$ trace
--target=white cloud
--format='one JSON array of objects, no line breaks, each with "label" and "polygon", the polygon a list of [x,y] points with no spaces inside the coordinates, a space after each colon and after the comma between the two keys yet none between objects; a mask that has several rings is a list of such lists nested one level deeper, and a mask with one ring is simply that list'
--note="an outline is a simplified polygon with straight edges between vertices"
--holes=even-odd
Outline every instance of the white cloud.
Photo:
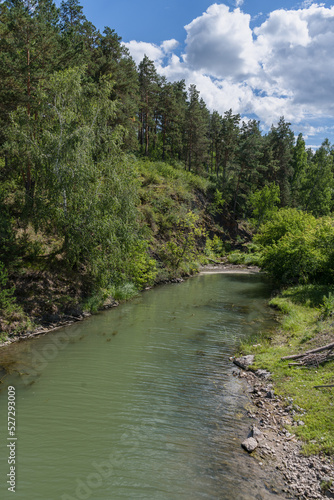
[{"label": "white cloud", "polygon": [[253,44],[252,32],[249,25],[250,21],[250,16],[237,9],[231,12],[226,5],[213,4],[199,17],[195,19],[189,24],[185,28],[187,32],[186,45],[186,61],[192,67],[219,78],[229,78],[233,77],[240,78],[257,71],[257,62],[255,56]]},{"label": "white cloud", "polygon": [[[319,122],[319,117],[334,119],[334,101],[333,97],[334,83],[334,7],[327,8],[323,5],[306,1],[299,10],[285,10],[281,9],[273,11],[261,25],[252,30],[250,26],[251,17],[239,8],[232,10],[224,4],[213,4],[200,16],[195,19],[185,27],[187,34],[184,53],[180,57],[174,53],[178,44],[177,40],[167,40],[158,45],[132,41],[126,45],[138,64],[145,54],[156,63],[158,72],[171,80],[185,79],[187,84],[194,83],[210,109],[215,109],[222,113],[231,108],[236,113],[255,115],[263,122],[269,126],[283,115],[294,124],[300,123],[302,130],[306,121],[305,130],[311,136],[314,129],[320,131],[318,124],[312,129],[312,120]],[[236,0],[236,5],[240,6],[244,2]]]},{"label": "white cloud", "polygon": [[123,44],[129,49],[130,53],[137,65],[141,62],[144,56],[147,55],[148,58],[156,63],[160,63],[164,56],[164,52],[161,46],[157,46],[157,45],[145,42],[140,42],[133,40],[129,42]]},{"label": "white cloud", "polygon": [[174,39],[169,39],[171,40],[167,40],[162,43],[161,46],[162,49],[165,53],[166,54],[170,53],[178,47],[179,43],[178,41]]},{"label": "white cloud", "polygon": [[146,42],[140,42],[133,40],[127,43],[123,43],[124,46],[127,47],[131,54],[137,65],[141,62],[145,55],[157,65],[161,65],[164,58],[169,55],[176,49],[179,44],[178,40],[172,39],[162,42],[158,47],[158,45]]}]

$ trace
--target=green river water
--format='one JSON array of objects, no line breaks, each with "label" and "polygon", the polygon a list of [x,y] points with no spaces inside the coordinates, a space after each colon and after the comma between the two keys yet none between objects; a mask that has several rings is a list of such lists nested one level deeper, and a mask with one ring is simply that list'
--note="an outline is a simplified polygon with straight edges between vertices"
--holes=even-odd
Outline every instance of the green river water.
[{"label": "green river water", "polygon": [[[259,275],[214,274],[196,276],[181,284],[164,285],[143,293],[130,302],[53,333],[5,347],[0,350],[0,364],[8,371],[2,380],[0,396],[0,498],[22,500],[153,500],[246,499],[279,498],[267,491],[261,480],[257,483],[252,476],[253,460],[240,448],[240,441],[245,438],[251,422],[245,409],[248,399],[244,385],[231,373],[236,369],[229,359],[242,339],[255,332],[272,326],[273,320],[266,302],[270,294],[270,285]],[[8,386],[15,388],[16,422],[15,441],[7,434]],[[15,493],[8,491],[10,443],[14,443],[15,465]]]}]

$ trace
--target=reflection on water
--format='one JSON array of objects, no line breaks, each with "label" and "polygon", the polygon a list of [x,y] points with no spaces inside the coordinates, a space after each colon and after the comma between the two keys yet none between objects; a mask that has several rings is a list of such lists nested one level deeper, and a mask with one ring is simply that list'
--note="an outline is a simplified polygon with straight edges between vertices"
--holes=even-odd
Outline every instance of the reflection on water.
[{"label": "reflection on water", "polygon": [[[273,497],[251,475],[249,460],[239,446],[248,426],[244,408],[247,399],[238,380],[232,376],[233,366],[229,360],[241,339],[273,324],[265,303],[271,288],[259,275],[204,275],[193,278],[182,284],[161,286],[114,310],[100,314],[83,322],[42,337],[13,345],[0,351],[0,363],[7,372],[0,395],[1,413],[0,429],[6,429],[7,385],[15,385],[17,394],[17,500],[90,499],[99,500],[144,499],[148,500],[247,499]],[[6,447],[2,444],[0,455],[1,498],[12,498],[3,485],[8,469]],[[239,496],[234,496],[237,483]]]}]

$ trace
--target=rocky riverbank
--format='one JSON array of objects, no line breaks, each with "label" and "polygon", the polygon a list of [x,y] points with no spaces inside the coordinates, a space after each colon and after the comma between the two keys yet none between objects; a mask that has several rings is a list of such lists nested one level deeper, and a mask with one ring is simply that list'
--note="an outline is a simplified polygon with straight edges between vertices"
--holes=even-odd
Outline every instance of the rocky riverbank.
[{"label": "rocky riverbank", "polygon": [[298,440],[293,432],[293,428],[303,424],[303,409],[293,405],[291,400],[284,400],[275,395],[275,389],[269,372],[262,370],[253,371],[249,368],[253,361],[253,356],[232,359],[238,370],[234,370],[234,375],[246,381],[251,403],[247,409],[248,415],[254,422],[251,427],[249,435],[245,437],[242,446],[262,466],[278,470],[285,484],[285,491],[287,498],[310,499],[321,499],[334,498],[334,468],[333,459],[324,455],[308,456],[302,455],[302,443]]}]

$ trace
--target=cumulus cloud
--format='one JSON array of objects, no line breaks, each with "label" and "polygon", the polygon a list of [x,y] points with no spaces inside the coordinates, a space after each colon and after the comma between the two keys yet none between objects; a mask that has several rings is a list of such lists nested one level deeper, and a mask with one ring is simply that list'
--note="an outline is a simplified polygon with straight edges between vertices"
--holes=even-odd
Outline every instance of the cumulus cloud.
[{"label": "cumulus cloud", "polygon": [[129,42],[123,44],[129,49],[130,53],[137,65],[142,61],[145,54],[148,58],[156,63],[160,63],[164,56],[164,52],[161,46],[157,46],[157,45],[145,42],[140,42],[133,40]]},{"label": "cumulus cloud", "polygon": [[262,24],[253,29],[250,25],[251,17],[239,8],[243,2],[236,0],[234,10],[223,4],[213,4],[201,15],[185,26],[186,36],[184,53],[178,55],[174,52],[178,45],[176,40],[167,40],[158,45],[133,41],[125,44],[137,63],[146,55],[155,62],[159,73],[164,75],[170,80],[185,79],[187,84],[194,83],[210,109],[215,109],[222,113],[230,108],[244,115],[254,115],[269,126],[283,115],[293,123],[300,123],[302,128],[311,135],[320,128],[312,125],[311,121],[324,117],[334,118],[333,82],[334,76],[334,7],[327,8],[322,4],[316,4],[309,1],[304,2],[301,8],[294,10],[285,10],[281,9],[273,11]]},{"label": "cumulus cloud", "polygon": [[254,52],[253,43],[252,32],[250,28],[250,15],[242,13],[239,8],[232,11],[225,5],[212,4],[203,15],[195,19],[185,27],[187,34],[186,43],[187,47],[186,52],[186,61],[192,67],[219,78],[228,78],[233,77],[239,79],[257,71],[257,63]]},{"label": "cumulus cloud", "polygon": [[334,54],[332,48],[334,44],[334,7],[329,9],[318,5],[312,4],[309,8],[292,11],[277,10],[270,14],[269,18],[259,27],[254,30],[257,36],[256,45],[266,80],[273,90],[276,85],[276,92],[286,95],[293,96],[293,101],[295,105],[303,106],[313,113],[324,112],[324,108],[334,114],[334,106],[330,97],[333,91],[334,71]]}]

